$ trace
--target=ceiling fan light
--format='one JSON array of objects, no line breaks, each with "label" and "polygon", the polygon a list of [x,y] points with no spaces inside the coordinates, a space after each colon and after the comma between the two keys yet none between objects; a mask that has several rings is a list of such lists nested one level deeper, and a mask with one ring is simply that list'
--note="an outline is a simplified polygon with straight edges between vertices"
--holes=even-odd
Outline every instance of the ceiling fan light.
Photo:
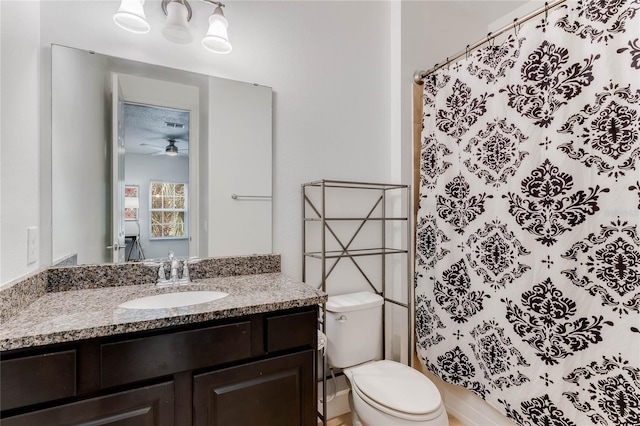
[{"label": "ceiling fan light", "polygon": [[178,150],[177,146],[173,143],[171,143],[166,147],[165,151],[166,155],[171,156],[177,156],[178,154]]},{"label": "ceiling fan light", "polygon": [[122,0],[118,11],[113,16],[114,22],[120,27],[128,31],[135,33],[146,33],[150,31],[150,26],[146,19],[143,8],[144,0]]},{"label": "ceiling fan light", "polygon": [[188,44],[193,40],[193,36],[189,27],[188,20],[189,11],[185,5],[179,0],[173,0],[166,6],[167,12],[167,20],[165,25],[161,31],[163,35],[167,40],[180,44]]},{"label": "ceiling fan light", "polygon": [[213,13],[209,18],[209,28],[206,34],[202,40],[202,43],[205,48],[215,53],[224,54],[231,52],[232,47],[228,39],[228,35],[227,30],[228,26],[228,22],[224,15],[220,6],[217,6]]}]

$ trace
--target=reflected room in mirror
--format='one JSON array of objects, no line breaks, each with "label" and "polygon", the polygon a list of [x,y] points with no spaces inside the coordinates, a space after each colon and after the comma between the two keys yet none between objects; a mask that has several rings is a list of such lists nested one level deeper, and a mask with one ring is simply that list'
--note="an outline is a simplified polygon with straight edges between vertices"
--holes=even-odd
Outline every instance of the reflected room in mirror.
[{"label": "reflected room in mirror", "polygon": [[272,253],[272,88],[97,54],[88,51],[53,45],[52,54],[52,264],[95,264],[165,258],[171,250],[179,257],[208,257]]}]

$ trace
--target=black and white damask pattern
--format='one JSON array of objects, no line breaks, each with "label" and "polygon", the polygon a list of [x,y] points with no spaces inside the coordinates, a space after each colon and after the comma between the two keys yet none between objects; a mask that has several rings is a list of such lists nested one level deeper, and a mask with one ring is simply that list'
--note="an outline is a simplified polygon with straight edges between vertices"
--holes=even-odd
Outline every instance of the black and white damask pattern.
[{"label": "black and white damask pattern", "polygon": [[478,50],[473,53],[473,60],[469,62],[467,69],[470,75],[474,75],[480,79],[484,79],[487,83],[491,83],[505,77],[507,71],[512,68],[515,64],[520,52],[519,48],[523,40],[510,35],[505,42],[498,46],[490,46],[490,48]]},{"label": "black and white damask pattern", "polygon": [[445,192],[446,196],[437,195],[437,213],[444,221],[452,225],[455,231],[462,234],[466,226],[484,212],[484,208],[485,198],[493,198],[485,193],[474,195],[470,195],[470,187],[463,175],[460,174],[445,185]]},{"label": "black and white damask pattern", "polygon": [[607,225],[600,225],[600,233],[592,233],[582,240],[575,243],[561,257],[577,262],[579,266],[561,271],[573,284],[584,289],[591,295],[600,297],[603,306],[607,306],[623,315],[633,311],[640,314],[640,237],[638,233],[637,225],[619,219]]},{"label": "black and white damask pattern", "polygon": [[419,265],[428,269],[432,268],[436,262],[442,259],[445,255],[449,253],[448,249],[442,247],[443,243],[451,241],[442,231],[437,228],[436,222],[433,216],[427,215],[421,218],[417,226],[416,251],[418,256],[417,260]]},{"label": "black and white damask pattern", "polygon": [[548,279],[534,286],[531,290],[523,292],[521,300],[521,306],[508,299],[502,299],[506,307],[506,318],[513,326],[515,332],[536,351],[536,355],[548,365],[558,364],[560,360],[588,348],[592,344],[602,341],[601,332],[603,324],[614,325],[609,321],[605,321],[602,316],[594,316],[590,319],[586,317],[576,317],[577,311],[576,302],[570,298],[564,297],[562,292]]},{"label": "black and white damask pattern", "polygon": [[561,171],[547,159],[542,164],[533,170],[530,175],[521,181],[521,194],[510,192],[502,196],[509,200],[509,212],[524,229],[536,236],[536,240],[547,246],[555,244],[560,236],[585,221],[588,215],[592,215],[599,210],[597,202],[601,192],[608,192],[609,188],[589,188],[587,192],[581,190],[571,193],[574,183],[573,177],[569,174]]},{"label": "black and white damask pattern", "polygon": [[631,191],[635,191],[637,193],[638,203],[638,210],[640,210],[640,181],[636,181],[635,185],[631,185],[628,189]]},{"label": "black and white damask pattern", "polygon": [[628,41],[627,46],[617,49],[617,53],[621,53],[628,52],[631,57],[631,61],[630,66],[635,69],[640,69],[640,39],[636,38],[637,39]]},{"label": "black and white damask pattern", "polygon": [[470,279],[463,259],[453,264],[450,268],[443,272],[442,281],[436,281],[434,288],[435,301],[449,314],[452,320],[458,323],[462,323],[467,322],[469,318],[479,312],[483,309],[483,299],[490,297],[482,291],[470,291]]},{"label": "black and white damask pattern", "polygon": [[445,339],[440,333],[445,328],[444,324],[440,319],[435,310],[431,305],[431,301],[423,295],[419,295],[416,300],[416,326],[418,338],[417,342],[418,346],[424,349],[437,344]]},{"label": "black and white damask pattern", "polygon": [[470,361],[470,359],[458,345],[455,348],[445,353],[437,358],[437,364],[429,363],[425,364],[429,370],[438,375],[444,380],[464,387],[483,397],[486,393],[486,389],[484,385],[474,379],[476,374],[476,369]]},{"label": "black and white damask pattern", "polygon": [[564,412],[555,405],[550,399],[548,395],[542,395],[544,396],[533,398],[528,401],[522,402],[521,407],[523,415],[528,421],[523,422],[524,424],[535,425],[564,426],[576,426],[575,423],[565,416]]},{"label": "black and white damask pattern", "polygon": [[445,156],[451,155],[452,151],[444,144],[438,142],[434,135],[429,136],[424,138],[421,147],[421,187],[427,190],[434,190],[438,176],[444,173],[452,164],[451,162],[443,160],[441,159]]},{"label": "black and white damask pattern", "polygon": [[572,135],[571,140],[567,143],[560,145],[559,149],[567,154],[570,158],[578,160],[588,167],[595,166],[600,174],[605,173],[616,178],[620,175],[624,175],[625,171],[638,170],[635,163],[640,163],[639,129],[640,115],[638,108],[640,101],[640,90],[632,92],[629,85],[625,87],[621,87],[611,82],[604,92],[597,93],[593,104],[586,105],[580,112],[569,117],[568,121],[562,125],[558,132]]},{"label": "black and white damask pattern", "polygon": [[588,40],[592,43],[596,42],[605,44],[617,34],[625,32],[628,25],[634,25],[631,21],[640,10],[640,3],[632,0],[601,0],[595,1],[583,0],[579,0],[573,11],[577,12],[574,21],[570,19],[568,14],[557,21],[556,26],[563,28],[566,32],[575,34],[584,39]]},{"label": "black and white damask pattern", "polygon": [[523,383],[531,380],[518,370],[518,366],[530,366],[521,354],[512,344],[510,339],[506,336],[503,328],[498,326],[497,321],[491,320],[478,325],[470,333],[474,340],[470,345],[475,356],[484,374],[485,378],[492,387],[500,389],[521,385]]},{"label": "black and white damask pattern", "polygon": [[579,95],[584,87],[589,85],[593,80],[593,63],[601,56],[597,54],[586,58],[581,62],[569,63],[569,50],[544,40],[541,45],[528,56],[521,69],[521,79],[526,84],[517,84],[507,85],[505,89],[500,89],[500,92],[505,92],[509,99],[508,104],[523,116],[533,120],[536,125],[547,128],[551,123],[559,109],[569,101]]},{"label": "black and white damask pattern", "polygon": [[446,86],[450,79],[450,76],[445,75],[438,79],[436,75],[432,75],[431,77],[425,80],[424,88],[424,92],[423,103],[425,110],[434,106],[435,97],[439,90]]},{"label": "black and white damask pattern", "polygon": [[482,93],[473,98],[470,86],[459,80],[456,80],[453,85],[451,95],[447,97],[446,102],[447,109],[438,109],[436,119],[436,125],[439,130],[450,136],[458,139],[466,133],[478,120],[480,116],[484,115],[487,111],[486,107],[487,99],[495,95],[492,93]]},{"label": "black and white damask pattern", "polygon": [[505,119],[496,119],[495,121],[488,123],[485,129],[480,131],[476,137],[470,139],[463,152],[471,153],[471,158],[465,160],[464,163],[468,170],[484,180],[486,184],[497,186],[504,184],[516,173],[527,153],[519,150],[519,146],[528,138],[514,125],[506,123]]},{"label": "black and white damask pattern", "polygon": [[640,0],[578,0],[548,11],[548,19],[533,18],[500,44],[484,48],[426,78],[421,161],[421,189],[416,242],[416,348],[423,365],[445,381],[470,389],[519,425],[640,425],[640,122]]},{"label": "black and white damask pattern", "polygon": [[514,233],[508,230],[506,225],[496,220],[484,224],[483,228],[470,235],[464,248],[470,267],[482,278],[484,283],[488,284],[495,289],[501,289],[523,275],[531,267],[525,264],[519,263],[522,256],[531,254],[516,237]]},{"label": "black and white damask pattern", "polygon": [[630,364],[630,362],[620,356],[603,357],[602,362],[593,361],[586,366],[575,369],[563,378],[566,382],[576,384],[575,390],[564,392],[563,395],[574,405],[576,409],[586,414],[594,424],[629,426],[634,426],[640,424],[640,369]]}]

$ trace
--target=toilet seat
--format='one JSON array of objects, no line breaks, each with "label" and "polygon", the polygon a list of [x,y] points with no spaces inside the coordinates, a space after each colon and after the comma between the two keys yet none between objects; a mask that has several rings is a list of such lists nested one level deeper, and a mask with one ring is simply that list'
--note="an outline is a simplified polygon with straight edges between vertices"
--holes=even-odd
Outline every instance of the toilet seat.
[{"label": "toilet seat", "polygon": [[418,422],[430,420],[440,415],[443,409],[440,393],[430,380],[415,369],[393,361],[384,360],[365,364],[349,370],[348,375],[351,382],[352,391],[356,392],[360,398],[375,409],[397,418]]}]

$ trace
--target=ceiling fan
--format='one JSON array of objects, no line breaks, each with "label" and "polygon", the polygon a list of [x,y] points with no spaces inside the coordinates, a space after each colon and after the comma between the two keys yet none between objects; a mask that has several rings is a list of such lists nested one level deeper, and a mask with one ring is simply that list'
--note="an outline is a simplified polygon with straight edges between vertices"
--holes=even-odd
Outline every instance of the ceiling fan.
[{"label": "ceiling fan", "polygon": [[178,141],[174,139],[167,139],[169,144],[163,148],[157,145],[145,143],[139,145],[152,146],[161,150],[158,151],[149,155],[156,156],[166,155],[169,156],[188,156],[188,148],[179,149],[176,144]]}]

